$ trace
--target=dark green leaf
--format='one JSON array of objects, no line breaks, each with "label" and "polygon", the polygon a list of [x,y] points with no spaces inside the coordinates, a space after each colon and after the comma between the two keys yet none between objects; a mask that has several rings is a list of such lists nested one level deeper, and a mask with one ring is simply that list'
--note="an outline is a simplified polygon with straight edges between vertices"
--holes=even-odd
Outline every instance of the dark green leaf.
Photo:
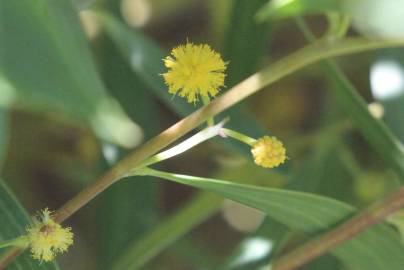
[{"label": "dark green leaf", "polygon": [[8,124],[7,113],[5,109],[0,108],[0,172],[1,170],[1,166],[3,162],[6,150],[7,150],[8,138]]},{"label": "dark green leaf", "polygon": [[[103,196],[99,199],[97,220],[101,242],[98,248],[100,252],[100,258],[99,269],[108,269],[114,261],[131,241],[136,241],[144,235],[153,225],[157,224],[158,208],[158,184],[149,177],[144,177],[135,181],[124,181],[117,183],[104,192]],[[148,90],[146,86],[134,75],[128,64],[122,57],[110,41],[104,38],[101,43],[99,54],[103,61],[103,67],[102,74],[109,91],[120,103],[128,115],[132,119],[138,123],[147,140],[159,132],[159,123],[158,110],[152,94]],[[115,147],[117,154],[117,160],[121,159],[126,153]],[[101,171],[107,170],[109,166],[104,161]]]},{"label": "dark green leaf", "polygon": [[257,23],[253,16],[267,0],[253,0],[247,1],[241,0],[233,1],[231,15],[226,33],[225,43],[223,51],[225,59],[229,61],[226,80],[226,86],[231,87],[243,80],[256,71],[258,64],[265,52],[266,47],[269,38],[270,26],[266,24]]},{"label": "dark green leaf", "polygon": [[222,202],[222,199],[211,194],[201,193],[180,210],[166,220],[162,221],[160,225],[159,225],[141,238],[133,241],[114,264],[111,269],[115,270],[128,269],[139,269],[145,265],[149,260],[155,256],[162,250],[174,242],[179,238],[212,215],[220,206]]}]

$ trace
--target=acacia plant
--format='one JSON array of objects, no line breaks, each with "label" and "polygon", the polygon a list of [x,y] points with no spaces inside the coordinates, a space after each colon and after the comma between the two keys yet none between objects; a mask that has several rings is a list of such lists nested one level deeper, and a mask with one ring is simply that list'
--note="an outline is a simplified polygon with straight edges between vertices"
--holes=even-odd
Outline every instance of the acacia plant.
[{"label": "acacia plant", "polygon": [[[229,6],[213,1],[168,1],[185,7],[179,11],[161,2],[153,3],[169,14],[189,13],[198,16],[200,7],[210,7],[212,16],[223,17],[222,10],[230,11],[225,23],[212,19],[211,25],[225,25],[221,38],[189,33],[174,20],[180,40],[160,41],[175,45],[168,54],[151,38],[154,28],[132,29],[152,9],[148,1],[124,0],[118,10],[117,1],[21,0],[0,0],[1,49],[0,55],[0,156],[5,153],[1,177],[21,180],[0,181],[0,269],[59,269],[55,258],[61,253],[63,269],[270,269],[274,270],[309,269],[401,269],[404,264],[404,245],[402,241],[404,191],[401,187],[404,175],[404,151],[401,119],[404,90],[404,72],[400,46],[404,46],[403,19],[404,1],[273,0],[229,1]],[[159,179],[198,190],[184,206],[164,216],[158,206],[159,190],[169,190]],[[254,223],[253,228],[238,234],[215,222],[208,226],[201,246],[196,228],[220,211],[231,226],[239,228],[237,224]],[[283,100],[272,89],[288,80],[299,90],[303,91],[305,83],[312,81],[326,93],[314,92],[307,96],[288,93]],[[52,138],[69,138],[69,134],[77,140],[77,152],[71,156],[53,154]],[[30,181],[28,172],[39,171],[44,161],[51,179]],[[308,106],[316,106],[310,124],[302,115]],[[294,48],[298,42],[292,28],[306,39],[302,48]],[[205,236],[216,231],[224,239],[212,239]],[[21,203],[30,211],[43,208],[29,218]],[[366,84],[359,80],[369,81],[372,90],[369,96]],[[71,198],[62,203],[56,194]],[[181,192],[169,192],[166,196],[177,197]],[[161,199],[160,208],[171,204]],[[277,41],[275,37],[283,37],[287,44]],[[283,55],[273,61],[278,51]],[[30,144],[23,138],[33,138]],[[301,123],[301,128],[290,127]],[[191,172],[183,175],[181,169]],[[8,185],[16,191],[14,196]]]}]

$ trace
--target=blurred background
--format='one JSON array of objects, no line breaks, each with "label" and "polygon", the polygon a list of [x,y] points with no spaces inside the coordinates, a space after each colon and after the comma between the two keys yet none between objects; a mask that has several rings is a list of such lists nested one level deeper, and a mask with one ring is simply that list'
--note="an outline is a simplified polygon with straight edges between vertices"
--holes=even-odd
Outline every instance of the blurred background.
[{"label": "blurred background", "polygon": [[[162,60],[174,46],[188,42],[210,44],[228,63],[225,91],[257,71],[308,44],[293,19],[257,22],[255,14],[268,0],[162,0],[73,0],[74,11],[68,1],[56,10],[65,24],[59,33],[53,33],[55,47],[45,47],[46,36],[35,19],[15,4],[6,5],[4,17],[6,35],[4,62],[9,64],[0,74],[0,148],[1,176],[28,212],[33,213],[45,207],[57,209],[133,149],[201,106],[168,96],[160,74],[164,72]],[[280,169],[266,170],[254,165],[247,146],[221,139],[214,139],[158,166],[162,170],[249,183],[263,186],[292,189],[320,194],[338,199],[360,208],[382,197],[398,185],[396,176],[367,143],[357,130],[335,96],[335,87],[319,65],[312,65],[279,81],[217,117],[231,116],[230,127],[254,137],[273,134],[285,143],[289,160]],[[129,246],[133,246],[157,227],[173,217],[178,218],[159,237],[163,238],[190,221],[189,229],[169,240],[169,245],[141,269],[249,269],[268,261],[275,253],[284,251],[306,239],[307,235],[289,232],[287,228],[257,211],[233,202],[201,193],[195,189],[149,177],[128,178],[115,184],[65,222],[75,231],[75,244],[68,253],[58,258],[61,268],[82,270],[107,269]],[[383,119],[399,139],[404,139],[403,115],[404,59],[402,49],[386,49],[339,58],[338,62],[369,105],[369,109],[374,117]],[[385,34],[386,27],[376,29],[361,17],[349,31],[349,35]],[[347,269],[332,256],[323,256],[304,269]],[[309,15],[306,19],[315,34],[320,37],[328,30],[325,16]],[[67,51],[65,65],[77,64],[75,73],[65,75],[65,68],[55,68],[63,57],[58,56],[57,45]],[[30,11],[37,12],[46,19],[46,8],[36,5]],[[27,31],[29,46],[15,47]],[[82,27],[83,31],[59,39],[59,35]],[[14,15],[6,14],[13,6],[18,12]],[[84,54],[88,49],[85,40],[90,44],[91,54]],[[9,75],[16,70],[20,71],[19,76]],[[199,218],[191,218],[192,213],[200,214]]]}]

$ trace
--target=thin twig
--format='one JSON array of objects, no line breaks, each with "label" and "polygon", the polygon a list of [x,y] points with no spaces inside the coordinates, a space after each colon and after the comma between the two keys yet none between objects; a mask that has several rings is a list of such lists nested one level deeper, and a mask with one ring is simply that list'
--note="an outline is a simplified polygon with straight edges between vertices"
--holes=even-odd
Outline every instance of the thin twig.
[{"label": "thin twig", "polygon": [[[404,40],[400,39],[392,40],[370,40],[362,38],[355,38],[331,42],[324,40],[308,46],[295,52],[246,79],[229,90],[223,95],[175,124],[141,146],[130,155],[118,163],[103,175],[96,181],[79,193],[65,204],[55,213],[54,218],[56,222],[62,222],[115,182],[125,176],[127,172],[137,166],[146,159],[183,136],[190,131],[197,127],[209,118],[214,116],[220,113],[274,82],[302,68],[321,60],[333,57],[383,48],[404,46]],[[14,250],[5,254],[0,261],[0,269],[3,268],[17,256],[17,251]]]},{"label": "thin twig", "polygon": [[112,184],[124,176],[130,170],[137,166],[142,162],[149,157],[183,136],[190,131],[197,127],[209,118],[220,113],[262,89],[264,87],[304,67],[324,59],[331,57],[381,48],[403,46],[404,40],[368,40],[360,38],[342,40],[332,43],[325,41],[319,41],[300,50],[288,56],[248,78],[235,86],[220,97],[175,124],[141,146],[130,155],[118,163],[95,182],[81,192],[65,204],[56,212],[54,217],[56,222],[62,222],[71,215]]},{"label": "thin twig", "polygon": [[383,220],[393,213],[401,209],[404,205],[404,187],[401,187],[394,193],[390,195],[381,201],[378,202],[366,210],[358,214],[333,230],[299,247],[276,260],[270,270],[292,270],[297,268],[324,254],[330,250],[343,243],[350,240],[373,225]]}]

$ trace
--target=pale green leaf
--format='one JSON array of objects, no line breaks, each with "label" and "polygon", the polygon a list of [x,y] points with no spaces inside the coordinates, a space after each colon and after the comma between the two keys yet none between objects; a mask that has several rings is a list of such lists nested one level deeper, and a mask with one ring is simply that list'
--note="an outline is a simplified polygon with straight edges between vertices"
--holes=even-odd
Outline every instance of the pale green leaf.
[{"label": "pale green leaf", "polygon": [[[93,61],[90,49],[80,25],[78,17],[69,0],[52,1],[48,0],[31,1],[27,0],[14,1],[0,0],[0,39],[2,43],[0,50],[0,106],[14,106],[22,109],[63,113],[76,120],[83,121],[91,125],[99,137],[111,142],[128,147],[135,146],[137,141],[132,138],[139,138],[138,128],[129,120],[120,107],[114,104],[108,96],[100,79]],[[110,127],[113,120],[114,126]]]},{"label": "pale green leaf", "polygon": [[345,1],[339,0],[272,0],[262,7],[257,14],[257,20],[263,21],[269,19],[277,19],[296,16],[300,15],[322,13],[330,12],[335,11],[341,11],[343,7],[342,4]]},{"label": "pale green leaf", "polygon": [[[339,201],[325,197],[306,193],[239,184],[220,180],[175,174],[146,169],[145,173],[151,175],[198,188],[210,191],[227,198],[236,201],[264,212],[273,218],[295,230],[309,232],[328,230],[352,216],[357,211],[352,207]],[[383,224],[378,224],[330,252],[346,264],[355,269],[380,270],[384,269],[395,270],[401,270],[404,263],[404,246],[396,233],[389,227]]]}]

